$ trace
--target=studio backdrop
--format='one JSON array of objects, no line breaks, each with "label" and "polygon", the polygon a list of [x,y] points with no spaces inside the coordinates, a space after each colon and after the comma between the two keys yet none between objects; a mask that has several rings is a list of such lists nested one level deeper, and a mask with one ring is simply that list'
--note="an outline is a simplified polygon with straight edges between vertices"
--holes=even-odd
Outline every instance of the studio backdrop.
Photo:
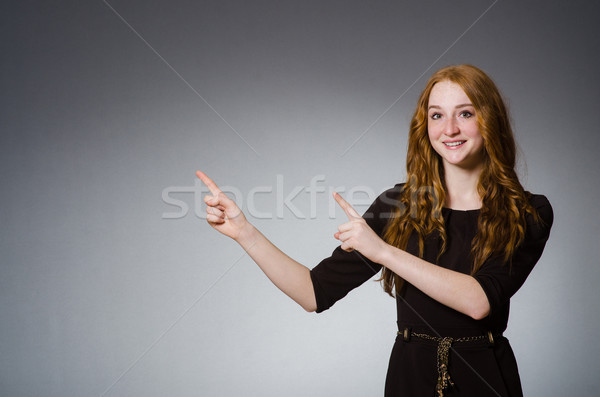
[{"label": "studio backdrop", "polygon": [[242,248],[207,225],[203,197],[207,189],[193,174],[201,169],[235,199],[251,222],[285,253],[311,269],[340,244],[332,235],[347,218],[330,196],[335,189],[362,214],[379,193],[405,180],[408,123],[428,76],[441,67],[465,62],[478,66],[493,78],[507,100],[519,148],[519,175],[526,190],[546,195],[554,208],[555,222],[545,252],[521,290],[513,297],[507,335],[514,349],[526,396],[580,396],[596,394],[599,311],[598,223],[599,168],[597,164],[599,39],[597,2],[435,0],[419,1],[190,1],[91,0],[85,1],[4,1],[1,7],[0,130],[0,395],[11,396],[382,396],[390,351],[396,335],[395,303],[373,278],[323,314],[308,313],[273,286]]}]

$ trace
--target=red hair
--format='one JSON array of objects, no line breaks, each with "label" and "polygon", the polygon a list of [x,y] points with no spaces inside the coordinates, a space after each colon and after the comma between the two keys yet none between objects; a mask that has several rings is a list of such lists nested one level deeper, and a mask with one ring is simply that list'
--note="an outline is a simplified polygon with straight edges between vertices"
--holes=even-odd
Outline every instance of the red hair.
[{"label": "red hair", "polygon": [[[446,197],[443,161],[432,147],[428,135],[428,104],[431,91],[434,85],[442,81],[448,81],[458,84],[470,99],[475,111],[479,128],[484,142],[484,162],[477,188],[482,201],[478,222],[478,232],[472,243],[472,275],[491,257],[501,255],[509,262],[515,250],[524,239],[526,222],[525,215],[529,212],[539,221],[537,213],[529,203],[529,193],[524,190],[515,171],[516,146],[506,106],[498,89],[490,77],[477,67],[470,65],[457,65],[442,68],[432,75],[420,96],[410,124],[407,159],[407,180],[399,197],[400,205],[395,208],[392,218],[388,222],[384,234],[384,241],[405,250],[411,233],[416,233],[419,239],[419,256],[423,256],[425,238],[436,230],[442,238],[442,246],[438,258],[446,248],[446,235],[443,218],[441,214]],[[393,288],[398,294],[404,281],[396,274],[384,267],[379,280],[387,293],[393,296]]]}]

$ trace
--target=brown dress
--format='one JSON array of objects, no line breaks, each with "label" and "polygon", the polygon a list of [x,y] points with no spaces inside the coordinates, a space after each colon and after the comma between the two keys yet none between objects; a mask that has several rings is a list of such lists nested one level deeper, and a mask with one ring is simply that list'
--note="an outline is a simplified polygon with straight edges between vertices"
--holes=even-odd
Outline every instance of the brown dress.
[{"label": "brown dress", "polygon": [[[444,391],[444,396],[523,396],[516,361],[508,340],[500,334],[506,329],[509,313],[509,300],[522,285],[543,252],[553,221],[552,207],[544,195],[531,195],[530,201],[543,220],[542,224],[535,224],[529,215],[525,240],[516,251],[510,266],[499,259],[492,259],[486,262],[474,276],[487,295],[491,308],[490,314],[482,320],[475,320],[432,299],[407,282],[397,298],[397,319],[399,329],[432,336],[457,338],[475,336],[485,336],[489,330],[495,336],[492,344],[487,337],[479,340],[452,343],[448,358],[448,370],[454,385]],[[406,338],[398,334],[391,353],[385,387],[385,397],[408,396],[434,396],[438,379],[438,341],[417,337]],[[321,261],[311,272],[317,303],[317,313],[328,309],[349,292],[374,276],[383,267],[356,252],[346,252],[338,246],[329,257]],[[444,208],[442,212],[447,234],[447,249],[436,265],[464,273],[470,274],[470,244],[477,231],[478,210],[461,211]],[[379,195],[363,216],[372,229],[381,237],[403,184],[398,184]],[[434,264],[442,243],[439,238],[432,236],[426,239],[423,259]],[[418,255],[417,240],[414,235],[408,242],[407,252]]]}]

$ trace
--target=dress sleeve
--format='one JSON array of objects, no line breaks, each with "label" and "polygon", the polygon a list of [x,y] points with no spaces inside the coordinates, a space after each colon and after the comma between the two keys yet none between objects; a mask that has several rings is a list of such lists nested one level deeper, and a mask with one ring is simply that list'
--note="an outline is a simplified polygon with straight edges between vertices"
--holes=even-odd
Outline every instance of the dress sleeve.
[{"label": "dress sleeve", "polygon": [[523,284],[542,254],[550,233],[553,222],[553,210],[547,198],[541,195],[534,195],[530,202],[538,212],[542,223],[534,223],[529,215],[525,239],[519,248],[515,251],[511,264],[507,264],[504,260],[500,259],[491,260],[483,265],[479,271],[473,276],[479,282],[487,296],[490,306],[490,314],[496,312],[507,305],[510,299]]},{"label": "dress sleeve", "polygon": [[[312,281],[317,304],[317,313],[327,310],[336,302],[344,297],[353,289],[359,286],[381,270],[382,265],[374,262],[364,256],[357,251],[347,252],[337,246],[330,257],[324,259],[310,271]],[[399,184],[394,187],[385,191],[376,199],[362,216],[368,224],[378,235],[382,237],[387,221],[391,215],[391,204],[399,191]]]}]

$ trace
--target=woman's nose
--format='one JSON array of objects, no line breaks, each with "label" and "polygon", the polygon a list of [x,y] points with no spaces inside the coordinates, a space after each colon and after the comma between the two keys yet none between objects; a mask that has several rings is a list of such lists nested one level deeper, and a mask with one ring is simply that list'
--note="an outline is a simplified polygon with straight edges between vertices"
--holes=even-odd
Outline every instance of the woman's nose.
[{"label": "woman's nose", "polygon": [[451,118],[447,120],[444,126],[444,134],[450,136],[454,135],[460,132],[457,121]]}]

